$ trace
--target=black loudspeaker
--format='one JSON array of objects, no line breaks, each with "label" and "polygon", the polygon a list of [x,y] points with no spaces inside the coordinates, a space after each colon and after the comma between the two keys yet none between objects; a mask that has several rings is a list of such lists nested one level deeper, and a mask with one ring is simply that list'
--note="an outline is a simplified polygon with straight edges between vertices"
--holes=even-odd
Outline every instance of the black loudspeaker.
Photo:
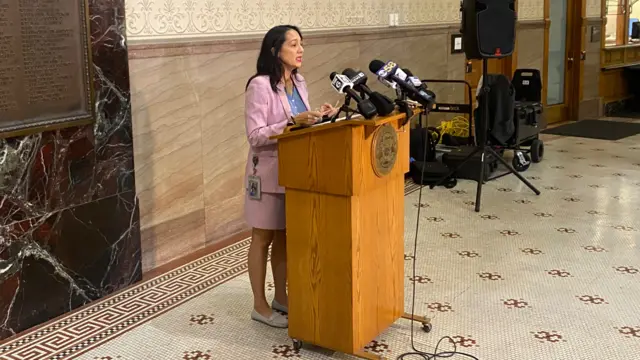
[{"label": "black loudspeaker", "polygon": [[515,0],[462,0],[461,6],[462,24],[461,32],[463,36],[463,46],[467,59],[474,59],[497,58],[507,57],[513,53],[515,46],[515,33],[516,21]]}]

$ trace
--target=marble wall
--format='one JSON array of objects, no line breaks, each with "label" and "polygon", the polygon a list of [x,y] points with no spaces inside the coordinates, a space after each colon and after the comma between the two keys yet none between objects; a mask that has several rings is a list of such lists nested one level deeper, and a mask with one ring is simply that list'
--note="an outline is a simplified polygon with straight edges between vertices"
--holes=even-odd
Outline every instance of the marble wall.
[{"label": "marble wall", "polygon": [[591,37],[593,29],[602,29],[602,24],[599,17],[595,17],[586,19],[585,36],[585,46],[586,58],[582,64],[582,84],[581,99],[578,113],[579,119],[593,119],[603,115],[603,108],[600,90],[601,60],[601,41],[600,32],[596,32],[596,36]]},{"label": "marble wall", "polygon": [[135,193],[128,61],[124,29],[124,0],[89,0],[90,30],[92,47],[95,124],[0,140],[0,340],[128,286],[141,278],[139,211]]},{"label": "marble wall", "polygon": [[[544,67],[545,60],[544,56],[545,34],[544,23],[543,19],[522,24],[518,29],[517,33],[516,56],[516,67],[519,69],[536,69],[540,71],[543,87],[546,82],[546,75]],[[545,127],[547,126],[546,118],[543,116],[540,126]]]},{"label": "marble wall", "polygon": [[543,79],[547,79],[544,70],[544,53],[545,37],[544,22],[542,21],[530,24],[520,26],[517,33],[517,44],[516,52],[517,60],[516,62],[517,68],[539,69]]}]

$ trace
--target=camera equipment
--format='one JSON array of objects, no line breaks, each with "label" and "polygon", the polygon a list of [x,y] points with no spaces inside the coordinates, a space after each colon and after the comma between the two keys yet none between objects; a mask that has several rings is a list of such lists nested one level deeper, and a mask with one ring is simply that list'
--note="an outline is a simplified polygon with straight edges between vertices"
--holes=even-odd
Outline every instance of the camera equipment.
[{"label": "camera equipment", "polygon": [[[410,130],[410,168],[409,173],[415,183],[421,185],[426,185],[435,184],[443,176],[449,173],[450,167],[436,160],[436,146],[439,142],[441,138],[441,133],[437,128],[431,127],[419,127]],[[457,184],[457,178],[451,177],[443,184],[447,188],[454,188]]]},{"label": "camera equipment", "polygon": [[467,59],[501,58],[512,54],[515,47],[515,29],[516,23],[515,0],[463,0],[461,6],[461,12],[462,24],[460,32],[463,36],[463,46]]},{"label": "camera equipment", "polygon": [[[419,127],[410,130],[410,156],[411,158],[409,175],[416,184],[423,185],[429,185],[438,183],[442,177],[449,174],[450,170],[448,165],[436,159],[436,146],[442,136],[443,144],[445,140],[449,135],[447,134],[441,135],[439,131],[435,128],[430,128],[423,124],[423,112],[419,114]],[[472,100],[471,87],[468,82],[461,80],[442,80],[438,79],[420,80],[416,77],[407,69],[402,69],[408,75],[411,82],[418,88],[429,91],[426,84],[431,83],[458,84],[465,85],[465,90],[468,92],[467,103],[444,103],[434,102],[428,112],[453,113],[460,113],[467,114],[470,119],[472,115]],[[448,178],[443,184],[446,188],[454,188],[457,184],[457,178],[460,178],[459,173]],[[470,144],[473,138],[471,135],[471,127],[469,122],[469,137],[462,139]],[[423,148],[427,151],[423,154]],[[435,99],[436,95],[431,95]]]},{"label": "camera equipment", "polygon": [[[509,101],[499,97],[505,92],[504,86],[500,90],[500,84],[504,85],[502,77],[491,77],[488,73],[488,59],[505,57],[512,53],[515,40],[515,12],[513,8],[513,0],[462,0],[462,30],[464,39],[477,39],[477,41],[463,42],[468,58],[483,58],[483,77],[481,90],[478,96],[479,104],[478,115],[475,119],[476,127],[476,148],[446,176],[434,185],[429,186],[432,188],[444,182],[448,178],[454,174],[473,158],[479,156],[475,211],[480,212],[482,188],[485,178],[486,164],[489,155],[495,158],[507,168],[508,172],[502,176],[509,174],[513,174],[537,195],[541,192],[519,173],[491,147],[487,145],[489,119],[493,110],[494,116],[501,116],[504,123],[513,121],[513,112],[505,113],[504,109],[510,106],[513,110],[513,104],[501,104],[500,102]],[[493,34],[497,37],[492,39]],[[492,126],[492,130],[496,127]]]}]

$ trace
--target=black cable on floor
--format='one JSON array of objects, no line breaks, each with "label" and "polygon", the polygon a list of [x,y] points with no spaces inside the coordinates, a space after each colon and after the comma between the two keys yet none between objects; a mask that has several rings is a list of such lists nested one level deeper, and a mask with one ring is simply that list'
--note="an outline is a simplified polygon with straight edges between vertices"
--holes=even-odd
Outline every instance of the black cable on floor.
[{"label": "black cable on floor", "polygon": [[[432,360],[440,358],[450,358],[457,355],[475,360],[479,360],[478,358],[472,355],[460,352],[457,351],[456,345],[452,338],[446,336],[440,339],[436,345],[434,353],[423,352],[416,348],[414,340],[414,325],[415,321],[411,321],[411,345],[413,352],[404,353],[398,356],[397,359],[401,360],[409,358],[421,357],[426,360]],[[422,206],[422,191],[425,186],[424,185],[425,166],[423,166],[421,170],[421,180],[419,185],[418,206],[415,235],[414,239],[412,281],[412,295],[411,318],[415,318],[416,283],[415,279],[416,275],[417,248],[420,218],[420,214]],[[445,339],[449,340],[453,345],[453,351],[439,352],[438,351],[440,344]],[[424,142],[425,143],[423,153],[423,163],[426,159],[426,156],[429,140],[427,136]],[[422,120],[418,123],[422,124]],[[421,112],[420,117],[423,116]]]}]

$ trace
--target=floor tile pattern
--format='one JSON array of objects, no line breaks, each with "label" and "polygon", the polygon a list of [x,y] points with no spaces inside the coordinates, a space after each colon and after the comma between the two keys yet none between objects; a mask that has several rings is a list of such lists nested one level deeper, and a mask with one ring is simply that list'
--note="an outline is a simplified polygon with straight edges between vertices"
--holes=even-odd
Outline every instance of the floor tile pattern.
[{"label": "floor tile pattern", "polygon": [[[408,185],[405,206],[406,309],[410,311],[413,280],[416,288],[416,313],[432,317],[433,331],[426,335],[416,325],[415,346],[431,353],[440,337],[449,336],[440,350],[449,350],[453,341],[459,350],[483,360],[553,359],[558,360],[638,359],[640,348],[640,135],[613,142],[578,138],[547,137],[545,160],[523,173],[543,192],[538,197],[512,175],[485,184],[481,212],[474,212],[475,182],[461,180],[455,189],[423,189],[421,204],[416,186]],[[116,295],[0,346],[0,360],[80,359],[87,360],[175,359],[180,360],[239,359],[350,359],[347,355],[310,347],[294,350],[285,330],[272,329],[248,320],[252,302],[245,260],[249,241],[243,241]],[[410,349],[411,323],[400,320],[368,345],[366,351],[393,359]],[[418,211],[420,220],[417,237],[416,274],[412,274],[413,249]],[[268,295],[273,297],[273,282],[268,274]]]}]

